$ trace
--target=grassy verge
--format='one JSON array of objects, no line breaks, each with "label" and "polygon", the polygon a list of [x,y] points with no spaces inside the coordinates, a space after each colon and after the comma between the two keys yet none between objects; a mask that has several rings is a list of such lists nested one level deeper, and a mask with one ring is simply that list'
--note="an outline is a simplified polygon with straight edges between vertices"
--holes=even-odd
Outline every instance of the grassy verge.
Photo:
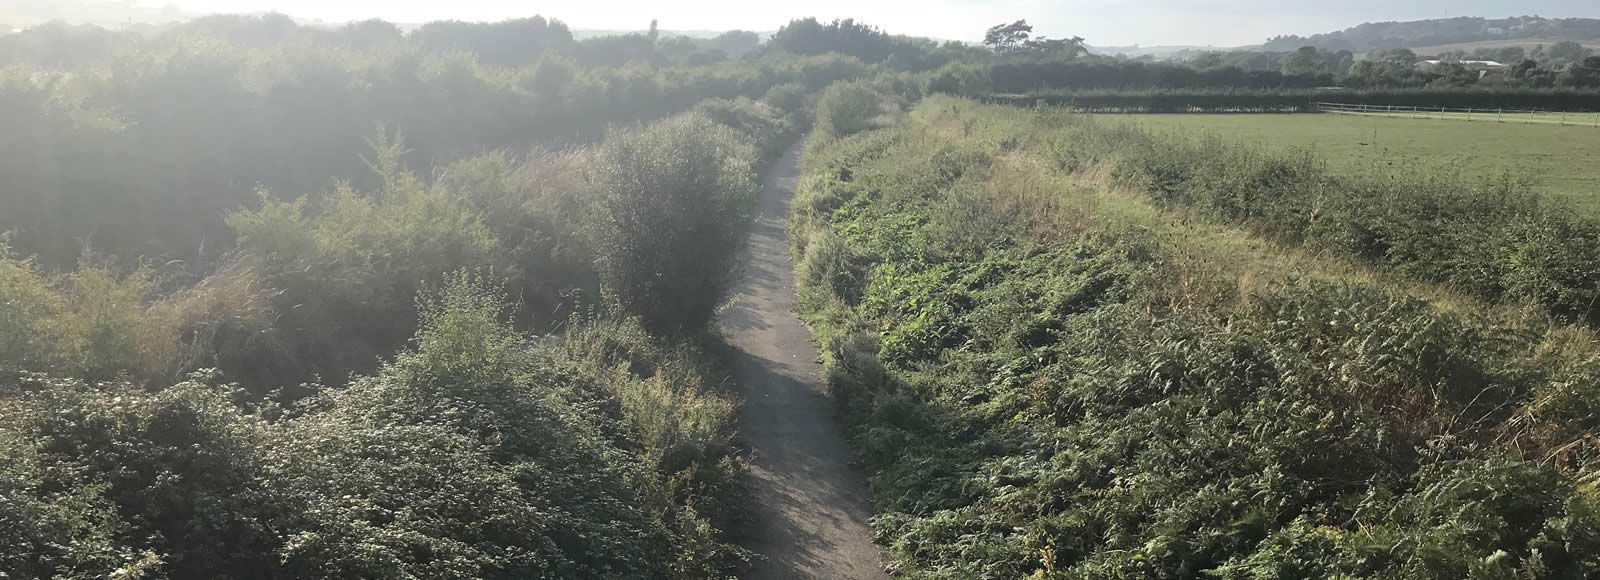
[{"label": "grassy verge", "polygon": [[791,223],[804,316],[820,336],[832,391],[853,429],[880,512],[875,524],[893,562],[908,576],[938,578],[1093,577],[1436,577],[1580,576],[1600,572],[1591,438],[1600,364],[1592,333],[1526,310],[1487,306],[1467,294],[1406,281],[1340,257],[1306,253],[1153,204],[1103,160],[1075,156],[1113,148],[1138,135],[1084,129],[1067,117],[937,98],[925,101],[895,127],[812,143]]}]

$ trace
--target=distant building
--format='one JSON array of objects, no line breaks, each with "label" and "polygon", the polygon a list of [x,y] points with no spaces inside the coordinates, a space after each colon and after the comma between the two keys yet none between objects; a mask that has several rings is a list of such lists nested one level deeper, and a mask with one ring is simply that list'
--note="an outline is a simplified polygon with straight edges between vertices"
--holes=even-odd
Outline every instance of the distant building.
[{"label": "distant building", "polygon": [[1507,65],[1491,60],[1463,60],[1455,61],[1433,60],[1425,60],[1415,63],[1416,68],[1425,72],[1434,72],[1444,65],[1457,65],[1467,70],[1482,72],[1504,69]]}]

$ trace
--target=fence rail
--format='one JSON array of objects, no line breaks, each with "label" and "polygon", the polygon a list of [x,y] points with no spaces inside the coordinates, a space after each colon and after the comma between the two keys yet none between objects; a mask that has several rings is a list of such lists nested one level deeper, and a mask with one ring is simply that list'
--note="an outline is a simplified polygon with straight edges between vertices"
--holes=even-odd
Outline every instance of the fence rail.
[{"label": "fence rail", "polygon": [[1315,102],[1312,107],[1318,112],[1340,114],[1402,118],[1492,122],[1524,124],[1543,124],[1600,127],[1600,112],[1588,113],[1551,111],[1472,108],[1460,108]]}]

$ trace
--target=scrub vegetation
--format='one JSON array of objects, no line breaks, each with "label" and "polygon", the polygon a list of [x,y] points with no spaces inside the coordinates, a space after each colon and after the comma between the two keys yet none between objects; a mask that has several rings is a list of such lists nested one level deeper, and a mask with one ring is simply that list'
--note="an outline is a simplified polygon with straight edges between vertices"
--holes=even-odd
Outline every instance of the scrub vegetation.
[{"label": "scrub vegetation", "polygon": [[[804,315],[818,333],[832,390],[861,454],[878,506],[878,539],[902,575],[931,578],[1106,577],[1386,577],[1431,578],[1585,577],[1600,571],[1599,501],[1594,482],[1597,345],[1587,309],[1504,282],[1538,275],[1541,261],[1503,259],[1506,239],[1547,228],[1588,228],[1584,221],[1534,203],[1515,184],[1466,182],[1437,177],[1334,178],[1313,159],[1199,140],[1157,139],[1137,129],[1056,110],[1028,110],[944,97],[926,99],[888,128],[814,138],[790,223]],[[1540,256],[1582,255],[1593,244],[1562,234],[1540,241]],[[1501,283],[1471,285],[1469,261]]]},{"label": "scrub vegetation", "polygon": [[903,71],[839,55],[812,55],[753,45],[736,59],[724,52],[744,35],[699,45],[645,33],[574,42],[564,24],[541,18],[493,24],[435,23],[407,34],[378,21],[329,30],[270,16],[205,18],[151,32],[45,26],[0,38],[0,152],[0,433],[0,578],[162,579],[264,578],[727,578],[758,557],[735,544],[748,524],[746,455],[736,436],[736,406],[710,325],[732,286],[757,199],[758,174],[810,126],[815,93],[842,79],[890,92],[913,89]]}]

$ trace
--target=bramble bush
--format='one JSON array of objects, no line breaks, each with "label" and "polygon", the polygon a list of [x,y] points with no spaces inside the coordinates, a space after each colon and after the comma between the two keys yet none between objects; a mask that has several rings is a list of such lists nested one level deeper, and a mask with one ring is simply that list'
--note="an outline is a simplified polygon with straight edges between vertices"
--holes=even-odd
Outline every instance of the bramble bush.
[{"label": "bramble bush", "polygon": [[252,578],[446,577],[703,578],[727,576],[748,558],[718,531],[736,514],[743,464],[731,443],[733,406],[716,390],[700,353],[660,342],[629,322],[582,321],[566,336],[538,340],[514,330],[506,292],[481,276],[459,271],[419,298],[420,328],[411,347],[343,389],[325,389],[289,408],[266,404],[208,373],[154,392],[131,384],[24,375],[0,381],[0,444],[9,458],[0,468],[0,536],[9,548],[0,557],[0,571],[17,577]]},{"label": "bramble bush", "polygon": [[822,138],[842,138],[872,128],[883,114],[884,98],[876,91],[865,83],[835,83],[823,92],[818,99],[814,133]]}]

